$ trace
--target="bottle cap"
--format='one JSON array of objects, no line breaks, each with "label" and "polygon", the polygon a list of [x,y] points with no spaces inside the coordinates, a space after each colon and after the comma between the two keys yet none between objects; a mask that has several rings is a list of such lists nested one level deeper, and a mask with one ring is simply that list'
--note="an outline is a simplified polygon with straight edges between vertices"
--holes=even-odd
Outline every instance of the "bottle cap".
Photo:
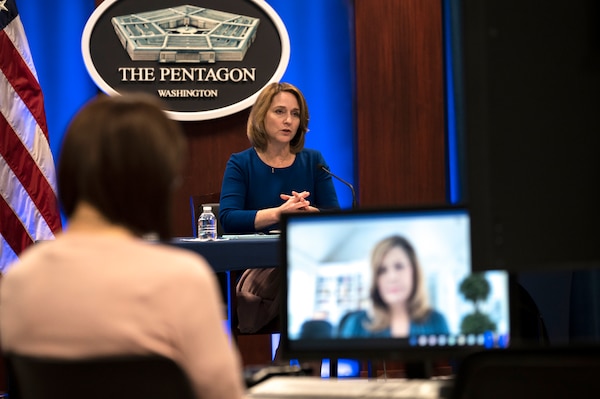
[{"label": "bottle cap", "polygon": [[203,206],[203,210],[206,211],[211,211],[212,209],[212,207],[210,206]]}]

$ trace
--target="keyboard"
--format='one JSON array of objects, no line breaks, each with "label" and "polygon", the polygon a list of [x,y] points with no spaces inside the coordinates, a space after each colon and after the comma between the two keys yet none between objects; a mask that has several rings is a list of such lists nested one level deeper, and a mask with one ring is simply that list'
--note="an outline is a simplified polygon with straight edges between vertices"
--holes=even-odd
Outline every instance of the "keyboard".
[{"label": "keyboard", "polygon": [[304,399],[331,398],[340,399],[344,398],[403,399],[444,399],[449,398],[453,380],[445,379],[376,379],[348,379],[344,378],[334,379],[323,379],[318,377],[304,376],[274,376],[248,390],[248,397],[252,399]]}]

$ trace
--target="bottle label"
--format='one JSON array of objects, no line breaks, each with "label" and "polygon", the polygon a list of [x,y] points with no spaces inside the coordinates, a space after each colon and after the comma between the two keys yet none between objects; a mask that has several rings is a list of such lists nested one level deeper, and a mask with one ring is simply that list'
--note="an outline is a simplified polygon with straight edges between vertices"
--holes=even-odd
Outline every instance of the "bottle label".
[{"label": "bottle label", "polygon": [[213,240],[217,240],[216,221],[216,217],[211,213],[203,212],[198,221],[198,239],[206,241]]}]

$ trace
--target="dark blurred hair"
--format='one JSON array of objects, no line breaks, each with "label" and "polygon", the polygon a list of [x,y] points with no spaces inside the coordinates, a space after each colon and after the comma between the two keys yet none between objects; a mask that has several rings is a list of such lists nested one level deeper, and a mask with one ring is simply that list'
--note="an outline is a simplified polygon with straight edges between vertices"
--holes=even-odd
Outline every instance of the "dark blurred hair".
[{"label": "dark blurred hair", "polygon": [[253,147],[263,151],[267,148],[268,136],[265,127],[265,117],[271,105],[273,98],[279,93],[284,92],[288,92],[295,96],[298,102],[300,115],[300,123],[296,134],[290,143],[291,151],[294,154],[299,152],[304,148],[305,140],[305,135],[308,130],[309,113],[305,98],[300,90],[291,84],[274,82],[266,86],[260,93],[256,101],[251,110],[247,124],[247,135]]},{"label": "dark blurred hair", "polygon": [[125,94],[121,96],[99,96],[84,106],[72,120],[64,137],[57,171],[59,197],[65,214],[70,218],[78,205],[82,200],[92,205],[111,222],[125,226],[138,236],[155,232],[161,239],[168,239],[171,235],[173,189],[180,180],[186,143],[179,124],[167,117],[158,99],[148,94]]}]

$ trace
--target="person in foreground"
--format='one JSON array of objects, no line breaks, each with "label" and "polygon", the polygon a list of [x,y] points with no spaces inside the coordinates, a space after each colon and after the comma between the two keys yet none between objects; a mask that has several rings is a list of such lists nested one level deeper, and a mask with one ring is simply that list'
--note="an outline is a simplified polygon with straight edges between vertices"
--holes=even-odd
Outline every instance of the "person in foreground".
[{"label": "person in foreground", "polygon": [[179,126],[168,118],[154,98],[140,93],[111,97],[101,95],[84,106],[72,121],[65,135],[58,165],[58,188],[61,205],[68,219],[67,228],[52,241],[42,242],[30,247],[2,278],[0,293],[0,329],[2,350],[6,353],[62,358],[80,358],[114,355],[160,354],[175,360],[186,372],[199,398],[241,398],[245,395],[239,355],[231,346],[223,326],[223,317],[217,282],[213,271],[203,258],[193,253],[143,238],[147,235],[164,240],[170,239],[172,198],[180,176],[185,151],[185,142]]},{"label": "person in foreground", "polygon": [[[309,113],[305,98],[300,90],[291,84],[274,82],[268,85],[261,91],[250,113],[247,125],[247,134],[251,147],[239,153],[232,154],[227,163],[222,183],[219,218],[225,233],[252,233],[277,231],[281,215],[286,212],[314,212],[340,208],[331,176],[319,166],[327,166],[323,155],[317,150],[304,148],[306,134],[308,130]],[[279,276],[278,269],[253,269],[245,271],[237,287],[239,328],[243,332],[254,332],[270,322],[278,313]]]},{"label": "person in foreground", "polygon": [[384,337],[405,338],[410,336],[440,334],[448,334],[449,330],[444,315],[429,307],[428,299],[423,280],[423,274],[418,261],[416,253],[411,243],[403,237],[395,235],[380,241],[374,248],[371,255],[372,282],[370,292],[372,308],[370,312],[361,311],[350,314],[340,327],[340,336],[349,338],[362,337]]}]

